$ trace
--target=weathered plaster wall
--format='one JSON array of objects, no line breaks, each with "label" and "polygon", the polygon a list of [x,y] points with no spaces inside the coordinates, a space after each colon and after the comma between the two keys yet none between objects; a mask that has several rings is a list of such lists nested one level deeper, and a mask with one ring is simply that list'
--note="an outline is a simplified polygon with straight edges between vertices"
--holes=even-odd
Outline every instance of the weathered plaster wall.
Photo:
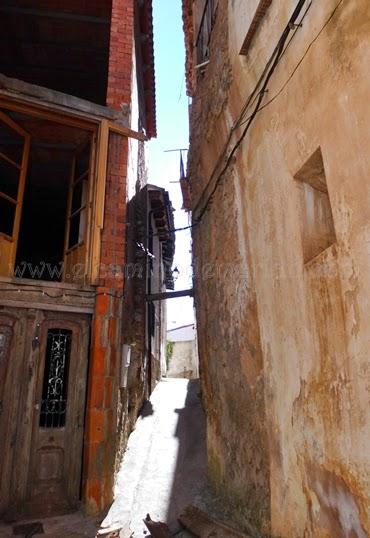
[{"label": "weathered plaster wall", "polygon": [[[237,176],[232,169],[215,195],[211,210],[205,214],[201,225],[194,229],[195,284],[200,366],[204,401],[207,412],[208,457],[210,478],[238,524],[246,529],[250,523],[262,529],[270,520],[268,451],[265,424],[263,366],[257,317],[257,310],[251,266],[248,231],[240,205],[240,188]],[[193,100],[191,120],[191,149],[189,161],[193,200],[198,201],[208,181],[208,169],[217,161],[222,141],[227,135],[227,103],[232,77],[231,65],[228,52],[228,23],[227,2],[220,2],[211,44],[211,61],[204,76],[198,75],[197,91]]]},{"label": "weathered plaster wall", "polygon": [[[271,516],[271,533],[288,538],[363,538],[370,535],[369,368],[369,316],[370,274],[369,267],[370,205],[369,108],[370,12],[367,0],[314,2],[271,79],[266,101],[277,96],[256,118],[198,227],[193,230],[194,252],[197,267],[196,292],[200,355],[207,409],[210,469],[215,483],[228,494],[236,519],[248,518],[261,529]],[[190,163],[195,216],[202,191],[207,185],[231,128],[263,70],[297,2],[280,0],[272,3],[256,33],[246,56],[238,55],[244,36],[236,35],[239,3],[221,0],[211,44],[210,61],[203,78],[199,74],[193,102]],[[302,189],[315,180],[315,167],[306,168],[320,147],[323,169],[332,216],[316,191],[302,197]],[[218,276],[204,280],[205,263],[213,270],[227,260],[242,266],[247,278]],[[310,261],[306,244],[315,251],[318,241],[324,249],[329,236],[329,246]],[[240,509],[234,502],[240,488]],[[249,495],[256,483],[258,495]],[[263,517],[253,519],[256,508]]]},{"label": "weathered plaster wall", "polygon": [[197,364],[198,360],[197,355],[196,340],[191,340],[189,341],[174,341],[171,358],[170,358],[166,376],[170,378],[179,378],[196,379],[199,377]]}]

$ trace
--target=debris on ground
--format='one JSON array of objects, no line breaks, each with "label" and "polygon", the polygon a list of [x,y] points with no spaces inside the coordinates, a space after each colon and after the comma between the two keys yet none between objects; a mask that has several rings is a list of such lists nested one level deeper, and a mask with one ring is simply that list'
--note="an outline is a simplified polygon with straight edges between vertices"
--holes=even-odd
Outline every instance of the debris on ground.
[{"label": "debris on ground", "polygon": [[122,525],[114,525],[105,528],[101,528],[97,533],[97,538],[101,537],[106,538],[117,538],[120,536],[120,532],[122,529]]},{"label": "debris on ground", "polygon": [[[179,517],[178,521],[180,525],[176,531],[172,529],[164,522],[152,520],[149,513],[143,521],[150,534],[146,538],[251,538],[250,536],[243,533],[232,528],[215,518],[210,516],[205,512],[194,506],[188,506]],[[118,536],[117,532],[119,532],[117,528],[111,527],[99,531],[97,537],[112,538]],[[122,528],[119,536],[124,538],[133,537],[135,533],[122,533]]]},{"label": "debris on ground", "polygon": [[250,538],[249,536],[236,530],[213,518],[195,506],[188,506],[179,518],[180,523],[196,537],[201,538]]},{"label": "debris on ground", "polygon": [[149,514],[147,514],[146,518],[143,520],[146,526],[151,534],[152,538],[172,538],[173,535],[171,533],[169,528],[166,523],[160,522],[156,522],[151,519]]}]

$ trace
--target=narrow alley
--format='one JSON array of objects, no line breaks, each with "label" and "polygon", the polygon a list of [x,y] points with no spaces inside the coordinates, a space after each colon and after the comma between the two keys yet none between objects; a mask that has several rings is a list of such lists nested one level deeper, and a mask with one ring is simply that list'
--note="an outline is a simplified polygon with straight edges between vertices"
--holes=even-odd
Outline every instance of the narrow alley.
[{"label": "narrow alley", "polygon": [[[162,537],[193,538],[199,535],[186,528],[186,514],[189,510],[197,513],[194,520],[190,517],[191,524],[204,529],[203,537],[226,538],[248,538],[248,536],[226,526],[228,515],[223,509],[222,502],[214,496],[207,477],[206,432],[206,420],[200,396],[200,384],[198,379],[168,378],[159,382],[148,401],[144,405],[128,442],[126,452],[118,470],[113,502],[108,513],[101,523],[99,518],[86,517],[80,512],[33,521],[8,522],[0,525],[0,538],[9,538],[15,535],[49,538],[151,538],[144,520],[149,513],[151,521],[165,523],[169,530]],[[161,537],[160,533],[154,534],[152,538]]]},{"label": "narrow alley", "polygon": [[370,538],[370,69],[370,0],[0,0],[0,538]]},{"label": "narrow alley", "polygon": [[[179,537],[192,536],[179,525],[178,518],[188,505],[196,505],[202,508],[209,502],[210,496],[207,480],[206,457],[206,431],[205,416],[199,395],[200,386],[198,380],[176,379],[164,379],[157,385],[149,401],[144,404],[134,430],[129,439],[126,451],[118,473],[114,494],[114,501],[104,521],[99,525],[99,519],[84,518],[80,513],[42,520],[43,534],[36,532],[31,536],[93,538],[100,527],[101,536],[118,534],[123,538],[148,536],[148,531],[143,521],[148,512],[153,520],[167,523],[172,534]],[[7,538],[13,535],[14,525],[0,525],[0,538]]]},{"label": "narrow alley", "polygon": [[177,379],[165,379],[159,383],[153,392],[150,401],[144,405],[134,431],[130,437],[125,455],[118,474],[115,489],[115,500],[101,527],[116,527],[130,530],[137,538],[148,532],[143,522],[148,512],[153,520],[167,522],[172,532],[179,530],[177,518],[188,505],[201,502],[206,486],[206,432],[205,417],[199,396],[199,382],[195,380]]}]

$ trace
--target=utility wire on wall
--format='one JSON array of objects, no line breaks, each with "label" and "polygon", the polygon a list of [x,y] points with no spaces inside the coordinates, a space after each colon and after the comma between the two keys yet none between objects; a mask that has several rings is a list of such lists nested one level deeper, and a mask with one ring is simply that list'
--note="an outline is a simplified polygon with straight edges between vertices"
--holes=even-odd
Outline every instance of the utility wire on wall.
[{"label": "utility wire on wall", "polygon": [[[263,98],[268,92],[268,84],[275,70],[293,39],[296,33],[302,25],[304,19],[313,4],[314,0],[310,1],[299,22],[296,22],[307,0],[300,0],[297,5],[270,58],[256,86],[243,107],[238,119],[231,129],[224,149],[209,180],[198,201],[193,211],[193,223],[185,227],[168,230],[168,232],[178,232],[188,230],[197,226],[201,221],[212,200],[215,193],[231,163],[236,152],[247,134],[252,123],[258,113],[266,108],[278,98],[292,79],[307,55],[313,45],[333,18],[339,7],[343,4],[344,0],[339,1],[320,30],[309,44],[301,58],[288,78],[277,93],[270,99],[262,105]],[[228,147],[235,130],[245,124],[243,132],[228,154],[226,162],[221,171],[216,178],[215,183],[211,191],[198,215],[195,214],[200,204],[202,197],[211,183],[215,173],[222,159],[226,156]],[[71,293],[65,293],[57,295],[50,294],[44,290],[27,290],[29,291],[42,294],[54,299],[70,297],[76,297],[80,298],[80,295]],[[121,298],[125,295],[121,293],[102,292],[88,291],[94,297],[101,295],[111,296],[117,298]],[[6,288],[0,288],[0,292],[14,292],[14,289]],[[254,103],[257,103],[252,113],[247,116],[248,111]],[[293,34],[287,44],[287,40],[292,30]],[[152,236],[160,235],[155,232]],[[17,290],[21,294],[21,288]]]},{"label": "utility wire on wall", "polygon": [[[304,20],[313,3],[314,0],[310,0],[302,16],[298,22],[297,21],[306,3],[306,0],[299,0],[297,5],[282,34],[253,91],[249,96],[241,111],[238,119],[231,129],[223,151],[210,178],[200,196],[193,210],[193,227],[197,226],[201,221],[204,215],[211,203],[213,197],[225,174],[233,160],[234,156],[248,132],[255,118],[259,112],[263,110],[277,99],[292,79],[313,45],[317,40],[330,22],[344,0],[340,0],[333,10],[323,26],[310,43],[289,77],[277,93],[268,101],[262,105],[263,100],[268,91],[268,85],[271,78],[280,61],[293,39],[296,33],[302,26]],[[244,125],[245,126],[241,135],[228,154],[227,153],[228,148],[235,130]],[[201,204],[202,198],[214,179],[215,183],[203,205]],[[215,179],[215,174],[225,156],[227,160]],[[256,101],[257,103],[250,115],[247,117],[247,112]],[[289,35],[293,30],[293,34],[287,43]]]}]

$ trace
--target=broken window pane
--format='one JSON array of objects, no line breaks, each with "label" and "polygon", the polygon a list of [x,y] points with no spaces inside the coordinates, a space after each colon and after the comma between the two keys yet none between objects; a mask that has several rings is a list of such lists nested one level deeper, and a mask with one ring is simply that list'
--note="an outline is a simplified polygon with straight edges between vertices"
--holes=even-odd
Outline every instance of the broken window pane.
[{"label": "broken window pane", "polygon": [[80,219],[80,213],[78,213],[70,219],[70,226],[69,239],[68,248],[71,248],[79,243],[79,239]]},{"label": "broken window pane", "polygon": [[16,200],[18,191],[19,177],[20,172],[19,169],[4,159],[0,157],[0,192],[1,192]]},{"label": "broken window pane", "polygon": [[82,176],[83,174],[87,172],[89,168],[90,152],[90,144],[88,144],[83,150],[76,158],[75,168],[75,172],[74,176],[76,180]]},{"label": "broken window pane", "polygon": [[12,238],[13,233],[13,229],[15,213],[16,208],[15,204],[5,199],[0,196],[0,232]]},{"label": "broken window pane", "polygon": [[19,165],[23,164],[22,163],[24,142],[24,138],[11,128],[0,120],[0,153],[2,153],[15,162]]},{"label": "broken window pane", "polygon": [[85,205],[86,201],[87,181],[81,180],[74,185],[72,199],[72,210],[71,212],[72,214]]}]

